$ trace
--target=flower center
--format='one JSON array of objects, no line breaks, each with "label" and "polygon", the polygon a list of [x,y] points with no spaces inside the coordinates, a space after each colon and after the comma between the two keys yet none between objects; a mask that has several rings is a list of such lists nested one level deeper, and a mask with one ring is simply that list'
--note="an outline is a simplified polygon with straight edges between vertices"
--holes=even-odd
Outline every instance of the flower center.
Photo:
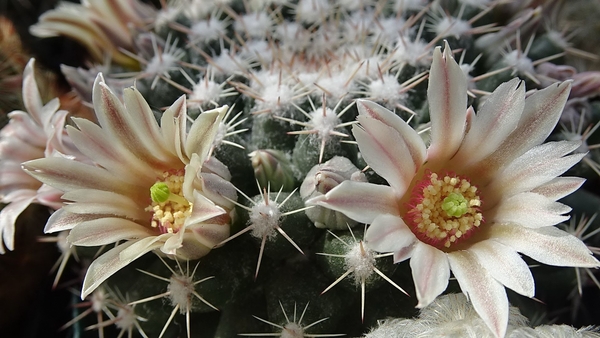
[{"label": "flower center", "polygon": [[182,189],[184,178],[183,174],[179,173],[174,174],[169,172],[164,172],[162,180],[158,180],[150,189],[150,195],[152,202],[145,210],[153,213],[151,226],[159,229],[161,233],[177,233],[184,224],[186,219],[191,215],[193,204],[188,201],[183,195]]},{"label": "flower center", "polygon": [[440,178],[437,173],[428,172],[422,180],[418,182],[413,190],[405,219],[413,232],[420,240],[438,248],[447,248],[470,237],[473,233],[483,222],[483,217],[480,211],[481,200],[476,186],[471,185],[468,179],[452,174],[447,174]]}]

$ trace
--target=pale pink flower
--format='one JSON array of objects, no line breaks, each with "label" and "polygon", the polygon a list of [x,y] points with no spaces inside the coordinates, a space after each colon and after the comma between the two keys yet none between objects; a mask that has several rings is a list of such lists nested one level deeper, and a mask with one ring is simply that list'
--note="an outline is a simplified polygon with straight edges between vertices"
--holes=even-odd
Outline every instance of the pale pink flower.
[{"label": "pale pink flower", "polygon": [[46,12],[40,16],[39,22],[30,27],[30,32],[37,37],[53,37],[63,35],[75,40],[86,47],[92,58],[99,62],[104,62],[107,56],[119,64],[132,66],[136,64],[135,60],[122,50],[129,51],[133,50],[135,30],[140,30],[149,24],[157,16],[157,10],[150,6],[138,0],[83,0],[81,4],[77,4],[69,2],[61,2],[57,8]]},{"label": "pale pink flower", "polygon": [[82,299],[88,295],[114,273],[149,251],[158,250],[164,254],[182,259],[196,259],[205,255],[217,244],[229,237],[235,190],[229,181],[229,172],[225,166],[209,155],[214,138],[227,107],[223,107],[202,113],[187,130],[187,116],[185,96],[180,97],[162,116],[160,128],[149,106],[136,88],[127,88],[123,94],[124,104],[111,92],[100,74],[93,87],[93,103],[99,125],[84,119],[72,118],[78,128],[67,126],[67,132],[77,147],[96,164],[85,164],[65,158],[47,158],[24,163],[23,168],[35,178],[64,192],[65,206],[51,216],[45,228],[46,232],[71,230],[67,240],[76,246],[100,246],[116,243],[116,246],[99,257],[90,265],[83,284]]},{"label": "pale pink flower", "polygon": [[428,98],[431,122],[431,143],[428,148],[416,131],[389,110],[368,101],[357,100],[360,126],[353,127],[353,132],[365,161],[388,182],[389,186],[350,181],[345,181],[325,195],[306,201],[340,211],[358,221],[371,224],[365,236],[369,248],[381,252],[393,252],[395,263],[409,259],[420,309],[425,307],[446,289],[451,271],[485,323],[497,337],[504,337],[507,327],[509,309],[505,287],[528,297],[534,297],[534,282],[531,272],[519,253],[526,255],[542,263],[559,266],[598,267],[599,263],[580,240],[554,226],[568,218],[569,207],[555,201],[580,187],[584,180],[576,177],[557,177],[581,159],[583,154],[567,155],[579,147],[579,142],[566,141],[543,143],[555,126],[569,94],[570,83],[555,84],[526,97],[523,81],[516,79],[501,85],[490,95],[478,113],[467,107],[467,83],[447,44],[443,54],[438,46],[435,50],[429,78]]},{"label": "pale pink flower", "polygon": [[77,157],[82,156],[71,143],[64,129],[65,120],[69,112],[59,109],[59,101],[55,98],[43,106],[34,74],[34,59],[30,59],[24,71],[23,80],[23,102],[27,112],[21,111],[14,111],[8,114],[10,121],[0,132],[0,198],[0,202],[9,204],[0,211],[0,233],[2,237],[0,241],[0,254],[5,254],[5,249],[14,250],[15,223],[17,218],[30,203],[37,203],[56,209],[62,207],[61,192],[45,185],[25,173],[21,167],[21,163],[26,161],[55,155]]}]

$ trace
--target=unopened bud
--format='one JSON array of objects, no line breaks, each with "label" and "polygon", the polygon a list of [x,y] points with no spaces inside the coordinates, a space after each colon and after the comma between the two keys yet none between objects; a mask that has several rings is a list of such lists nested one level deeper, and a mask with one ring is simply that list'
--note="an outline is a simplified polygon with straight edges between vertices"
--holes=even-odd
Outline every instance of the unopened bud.
[{"label": "unopened bud", "polygon": [[255,177],[258,181],[261,187],[265,187],[270,186],[271,190],[276,191],[283,188],[283,191],[293,191],[295,184],[295,180],[292,168],[289,160],[285,154],[281,151],[270,149],[255,150],[249,154],[254,169]]}]

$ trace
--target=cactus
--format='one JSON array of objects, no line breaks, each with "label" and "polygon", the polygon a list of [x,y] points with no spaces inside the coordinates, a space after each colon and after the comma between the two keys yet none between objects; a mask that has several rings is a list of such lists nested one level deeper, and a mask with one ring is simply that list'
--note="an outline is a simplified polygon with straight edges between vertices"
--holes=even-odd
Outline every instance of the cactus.
[{"label": "cactus", "polygon": [[[448,220],[470,219],[468,228],[455,229],[441,244],[419,225],[412,235],[446,256],[458,245],[465,256],[480,254],[474,241],[493,234],[476,231],[496,216],[498,232],[526,219],[522,232],[539,241],[555,235],[557,247],[570,249],[570,255],[547,252],[541,242],[526,243],[541,250],[541,254],[499,243],[497,250],[518,261],[519,276],[531,276],[526,263],[539,262],[576,268],[532,267],[536,283],[535,297],[549,305],[545,308],[531,301],[533,281],[502,279],[495,271],[475,280],[489,286],[490,300],[469,293],[476,328],[490,337],[508,334],[526,321],[507,303],[503,286],[515,290],[507,298],[527,317],[540,325],[554,320],[574,326],[600,325],[596,317],[587,317],[598,297],[598,232],[600,157],[598,144],[600,73],[563,64],[566,59],[590,55],[575,48],[557,22],[543,24],[543,16],[560,14],[560,4],[550,2],[539,7],[494,1],[385,1],[359,0],[237,1],[170,0],[158,9],[135,0],[89,0],[80,4],[65,4],[43,15],[30,31],[41,37],[63,35],[79,41],[89,53],[86,67],[62,66],[63,74],[81,101],[95,108],[96,118],[64,117],[56,102],[41,100],[30,67],[24,74],[23,98],[27,112],[10,113],[10,122],[0,133],[0,154],[2,175],[13,175],[21,186],[0,179],[0,202],[8,204],[0,213],[0,251],[19,250],[13,243],[15,219],[29,203],[42,204],[52,211],[44,232],[55,235],[62,254],[54,285],[59,288],[67,270],[79,266],[86,280],[77,280],[82,290],[73,301],[72,320],[62,324],[76,336],[123,335],[150,337],[220,337],[251,336],[308,337],[360,336],[375,337],[428,332],[409,318],[438,306],[452,307],[441,293],[474,292],[465,282],[470,272],[454,260],[432,260],[431,266],[450,265],[457,281],[436,270],[426,283],[413,275],[425,275],[410,244],[405,252],[396,250],[398,244],[392,224],[399,218],[408,224],[426,224],[420,213],[437,194],[433,185],[458,187],[439,202]],[[492,180],[496,176],[521,183],[526,198],[504,202],[502,193],[511,188]],[[24,145],[34,147],[29,153],[10,151]],[[388,227],[384,236],[366,229]],[[500,143],[511,154],[494,152]],[[532,255],[522,262],[516,252]],[[474,160],[471,154],[489,157]],[[510,170],[523,174],[512,178]],[[483,310],[485,302],[496,305]],[[25,129],[36,131],[28,138]]]}]

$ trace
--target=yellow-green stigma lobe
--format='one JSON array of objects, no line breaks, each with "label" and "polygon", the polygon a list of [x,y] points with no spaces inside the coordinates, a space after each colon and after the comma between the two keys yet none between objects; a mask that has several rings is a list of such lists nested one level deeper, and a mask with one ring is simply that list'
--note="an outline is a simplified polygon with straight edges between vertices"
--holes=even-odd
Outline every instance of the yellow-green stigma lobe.
[{"label": "yellow-green stigma lobe", "polygon": [[157,203],[166,202],[168,199],[170,194],[171,194],[169,189],[166,183],[162,182],[156,182],[150,189],[151,200]]},{"label": "yellow-green stigma lobe", "polygon": [[151,226],[159,229],[161,233],[176,233],[182,228],[186,220],[191,214],[193,206],[183,195],[182,189],[184,178],[182,174],[176,174],[165,172],[162,180],[157,181],[150,189],[150,195],[152,202],[145,210],[153,213],[152,217]]},{"label": "yellow-green stigma lobe", "polygon": [[407,224],[420,240],[440,249],[447,249],[471,236],[475,230],[483,223],[483,217],[479,209],[481,202],[477,188],[470,184],[469,180],[458,175],[448,174],[441,177],[436,173],[428,172],[422,180],[418,182],[412,192],[411,198],[408,204],[408,211],[405,218]]},{"label": "yellow-green stigma lobe", "polygon": [[454,193],[450,193],[443,201],[442,205],[442,209],[446,212],[447,216],[454,217],[459,217],[463,215],[467,212],[468,208],[468,202],[465,197],[460,194]]}]

